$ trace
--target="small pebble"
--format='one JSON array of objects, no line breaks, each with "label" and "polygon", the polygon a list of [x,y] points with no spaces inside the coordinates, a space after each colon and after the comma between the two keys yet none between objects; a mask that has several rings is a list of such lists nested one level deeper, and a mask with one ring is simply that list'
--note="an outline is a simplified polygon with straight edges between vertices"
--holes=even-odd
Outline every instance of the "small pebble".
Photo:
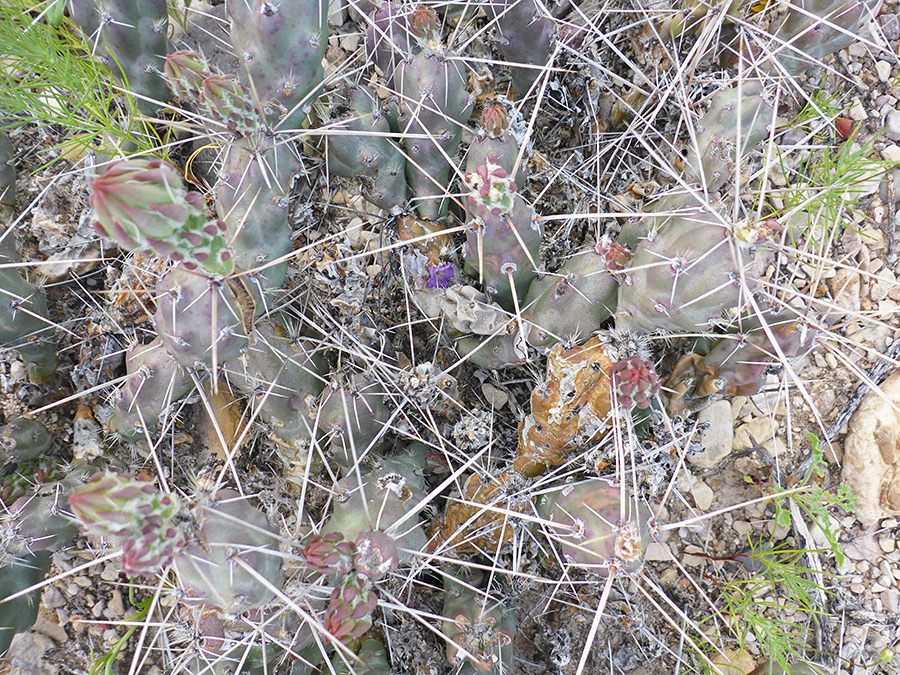
[{"label": "small pebble", "polygon": [[101,573],[101,577],[104,581],[113,582],[117,580],[119,575],[119,569],[118,564],[114,563],[107,563]]},{"label": "small pebble", "polygon": [[881,593],[881,600],[886,611],[896,616],[900,608],[900,589],[892,588]]},{"label": "small pebble", "polygon": [[92,586],[93,584],[92,580],[86,576],[78,576],[73,579],[74,583],[83,588],[87,588]]},{"label": "small pebble", "polygon": [[49,609],[56,609],[65,606],[67,601],[59,590],[54,586],[50,586],[43,592],[43,605]]},{"label": "small pebble", "polygon": [[891,64],[882,60],[876,61],[875,67],[878,77],[881,82],[886,82],[890,79],[891,69]]},{"label": "small pebble", "polygon": [[110,618],[118,618],[124,615],[124,605],[121,592],[116,588],[112,593],[107,609]]},{"label": "small pebble", "polygon": [[865,586],[860,583],[851,584],[849,588],[852,593],[857,594],[861,594],[865,592]]}]

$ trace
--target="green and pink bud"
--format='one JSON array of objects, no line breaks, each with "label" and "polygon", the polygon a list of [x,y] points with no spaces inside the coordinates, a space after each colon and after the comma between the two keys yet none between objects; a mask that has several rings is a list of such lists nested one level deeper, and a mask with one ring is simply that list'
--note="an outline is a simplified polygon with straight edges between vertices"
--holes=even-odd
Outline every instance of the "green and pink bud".
[{"label": "green and pink bud", "polygon": [[491,104],[484,108],[479,119],[479,123],[486,135],[493,138],[497,138],[503,135],[507,130],[509,126],[509,120],[507,111],[503,106],[496,104]]},{"label": "green and pink bud", "polygon": [[191,265],[198,265],[211,274],[229,274],[234,266],[224,238],[224,224],[206,216],[203,197],[200,193],[186,190],[180,172],[172,165],[160,159],[134,158],[117,162],[109,166],[105,174],[93,181],[90,201],[97,218],[95,228],[101,234],[113,240],[123,249],[132,250],[150,249],[160,256]]},{"label": "green and pink bud", "polygon": [[172,495],[159,493],[152,483],[136,479],[126,474],[107,472],[95,476],[87,484],[73,492],[69,499],[70,508],[81,525],[89,534],[99,537],[133,537],[142,532],[147,523],[159,524],[170,521],[178,511],[178,504]]},{"label": "green and pink bud", "polygon": [[615,392],[620,407],[629,410],[634,408],[645,409],[650,406],[652,398],[659,392],[660,383],[653,364],[638,357],[633,357],[614,364],[610,369],[611,385]]},{"label": "green and pink bud", "polygon": [[170,88],[177,97],[185,100],[195,105],[199,104],[202,94],[204,80],[212,74],[209,64],[200,53],[188,51],[177,51],[167,55],[164,67],[165,78]]},{"label": "green and pink bud", "polygon": [[370,581],[363,575],[352,574],[345,577],[342,585],[333,590],[325,614],[324,626],[334,640],[346,643],[358,638],[367,632],[372,625],[372,615],[377,605],[377,599]]},{"label": "green and pink bud", "polygon": [[339,532],[333,532],[323,535],[312,535],[302,553],[302,557],[307,567],[325,574],[346,574],[353,567],[354,547],[352,543],[345,540],[343,534]]}]

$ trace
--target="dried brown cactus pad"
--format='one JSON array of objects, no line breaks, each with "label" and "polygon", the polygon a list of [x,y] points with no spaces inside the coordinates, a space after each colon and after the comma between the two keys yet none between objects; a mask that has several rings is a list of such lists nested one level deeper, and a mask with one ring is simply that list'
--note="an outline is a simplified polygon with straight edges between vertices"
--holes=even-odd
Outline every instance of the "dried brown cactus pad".
[{"label": "dried brown cactus pad", "polygon": [[563,464],[571,453],[591,442],[595,442],[610,429],[611,400],[609,370],[613,363],[609,358],[606,345],[598,336],[581,346],[565,350],[558,344],[549,352],[546,380],[534,390],[531,396],[532,411],[519,426],[519,443],[514,468],[523,475],[531,477],[541,474],[549,467]]},{"label": "dried brown cactus pad", "polygon": [[508,511],[524,512],[531,502],[522,489],[528,481],[512,469],[507,469],[483,482],[478,474],[470,475],[463,488],[463,501],[450,504],[443,521],[436,529],[430,545],[432,552],[445,546],[458,553],[466,552],[491,554],[500,549],[513,535],[513,517]]},{"label": "dried brown cactus pad", "polygon": [[900,515],[900,372],[892,375],[879,387],[880,391],[872,391],[867,394],[849,423],[849,430],[844,443],[844,453],[842,463],[842,480],[859,499],[854,513],[864,526],[872,525],[882,518]]}]

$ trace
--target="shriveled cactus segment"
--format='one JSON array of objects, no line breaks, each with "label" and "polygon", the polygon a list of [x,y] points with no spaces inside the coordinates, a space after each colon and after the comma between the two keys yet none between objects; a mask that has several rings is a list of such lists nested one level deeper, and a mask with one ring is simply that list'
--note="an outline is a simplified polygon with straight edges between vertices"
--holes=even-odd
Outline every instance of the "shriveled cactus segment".
[{"label": "shriveled cactus segment", "polygon": [[549,467],[563,464],[571,453],[590,443],[597,443],[610,427],[611,399],[609,371],[613,365],[604,342],[595,336],[584,345],[566,350],[559,345],[554,346],[548,355],[547,374],[544,382],[534,389],[531,398],[532,411],[519,426],[519,445],[514,465],[517,470],[527,476],[539,475]]}]

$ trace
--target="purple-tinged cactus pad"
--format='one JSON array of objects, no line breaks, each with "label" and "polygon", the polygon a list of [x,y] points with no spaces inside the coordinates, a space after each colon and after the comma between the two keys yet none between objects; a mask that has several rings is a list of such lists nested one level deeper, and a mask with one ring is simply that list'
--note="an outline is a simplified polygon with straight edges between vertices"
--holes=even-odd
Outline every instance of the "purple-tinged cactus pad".
[{"label": "purple-tinged cactus pad", "polygon": [[177,362],[188,368],[210,368],[240,355],[247,346],[255,308],[253,294],[237,280],[215,281],[177,266],[164,275],[157,284],[158,304],[155,319],[157,330],[166,349]]},{"label": "purple-tinged cactus pad", "polygon": [[621,568],[629,572],[637,572],[643,565],[643,553],[649,543],[649,531],[650,511],[645,505],[605,480],[598,478],[548,491],[541,496],[537,504],[538,513],[553,524],[547,526],[548,536],[559,545],[566,560],[600,574],[608,574],[612,568]]}]

